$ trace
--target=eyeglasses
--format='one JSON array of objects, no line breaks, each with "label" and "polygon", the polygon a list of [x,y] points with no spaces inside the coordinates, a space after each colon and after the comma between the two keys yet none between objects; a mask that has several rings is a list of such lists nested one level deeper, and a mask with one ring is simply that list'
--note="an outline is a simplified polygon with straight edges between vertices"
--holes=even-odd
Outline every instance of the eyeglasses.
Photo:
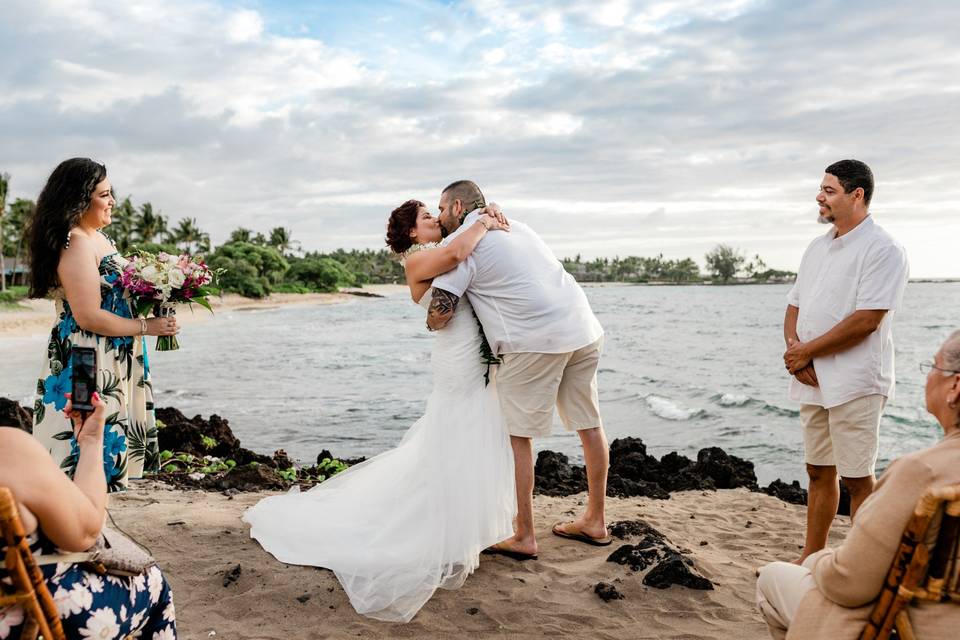
[{"label": "eyeglasses", "polygon": [[935,365],[935,363],[927,361],[919,364],[921,373],[926,375],[932,370],[936,370],[940,371],[943,375],[948,376],[952,374],[960,374],[960,371],[944,369]]}]

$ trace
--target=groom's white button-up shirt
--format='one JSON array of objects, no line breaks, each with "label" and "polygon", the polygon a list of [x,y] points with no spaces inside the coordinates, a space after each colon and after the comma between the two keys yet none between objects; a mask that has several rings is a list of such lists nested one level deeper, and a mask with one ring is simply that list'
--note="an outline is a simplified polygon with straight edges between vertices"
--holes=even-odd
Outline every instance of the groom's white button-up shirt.
[{"label": "groom's white button-up shirt", "polygon": [[867,395],[880,394],[892,400],[895,383],[892,326],[907,283],[909,268],[904,248],[868,216],[857,227],[837,238],[835,226],[811,243],[803,256],[796,281],[787,297],[788,304],[799,308],[797,331],[800,340],[806,342],[821,336],[857,310],[888,310],[880,326],[860,343],[844,351],[813,359],[820,387],[807,386],[792,377],[790,381],[790,399],[805,404],[818,405],[828,409]]},{"label": "groom's white button-up shirt", "polygon": [[[568,353],[591,344],[603,336],[603,329],[593,313],[583,291],[542,240],[529,226],[511,219],[509,232],[495,231],[487,233],[470,256],[456,268],[434,279],[433,286],[461,297],[465,292],[483,326],[488,341],[495,354],[512,353]],[[476,211],[468,215],[459,229],[444,241],[450,241],[478,220],[481,214]]]}]

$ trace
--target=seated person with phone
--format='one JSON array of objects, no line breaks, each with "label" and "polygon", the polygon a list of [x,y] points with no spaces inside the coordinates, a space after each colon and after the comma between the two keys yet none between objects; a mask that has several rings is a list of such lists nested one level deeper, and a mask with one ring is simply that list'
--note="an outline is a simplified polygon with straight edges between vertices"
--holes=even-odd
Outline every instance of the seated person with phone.
[{"label": "seated person with phone", "polygon": [[[13,491],[32,552],[39,558],[47,588],[56,603],[63,628],[68,638],[125,638],[129,636],[176,639],[175,612],[170,588],[157,565],[151,566],[142,574],[131,577],[101,574],[82,563],[64,562],[44,563],[47,556],[89,550],[101,535],[106,515],[107,487],[104,468],[103,440],[106,406],[95,389],[96,359],[75,348],[74,378],[76,401],[69,397],[64,412],[71,423],[79,450],[79,457],[73,479],[66,476],[43,447],[25,431],[11,427],[0,427],[0,485]],[[0,609],[0,638],[7,640],[20,638],[25,616],[21,605]],[[9,588],[9,580],[1,561],[6,552],[5,541],[0,537],[0,592]]]}]

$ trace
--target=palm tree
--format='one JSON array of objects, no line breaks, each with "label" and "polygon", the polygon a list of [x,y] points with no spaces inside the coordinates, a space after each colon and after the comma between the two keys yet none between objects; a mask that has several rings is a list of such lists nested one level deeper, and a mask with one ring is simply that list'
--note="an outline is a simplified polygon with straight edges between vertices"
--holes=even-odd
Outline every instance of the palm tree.
[{"label": "palm tree", "polygon": [[[13,273],[12,282],[16,283],[16,276],[23,254],[25,246],[26,236],[25,232],[28,220],[32,218],[36,209],[36,205],[34,201],[18,198],[10,206],[9,219],[8,223],[11,227],[10,232],[10,237],[16,248],[12,272]],[[22,280],[20,284],[25,284]]]},{"label": "palm tree", "polygon": [[5,238],[3,225],[9,186],[9,174],[4,173],[0,175],[0,292],[6,292],[6,277],[5,260],[4,256],[5,252]]},{"label": "palm tree", "polygon": [[209,248],[209,235],[203,232],[199,227],[196,218],[182,218],[171,233],[171,239],[186,252],[190,253],[205,248]]},{"label": "palm tree", "polygon": [[130,249],[133,243],[134,227],[137,218],[137,214],[129,196],[128,196],[114,206],[109,232],[115,241],[120,252],[125,253]]},{"label": "palm tree", "polygon": [[299,243],[292,240],[292,230],[284,227],[275,227],[270,232],[268,244],[279,251],[282,255],[286,255],[293,249],[299,249]]},{"label": "palm tree", "polygon": [[153,243],[158,236],[163,240],[167,232],[167,219],[159,211],[155,212],[154,211],[151,203],[147,202],[141,205],[139,215],[135,222],[135,228],[139,241],[149,243]]},{"label": "palm tree", "polygon": [[238,227],[232,231],[228,239],[228,243],[239,242],[245,242],[250,243],[253,235],[252,230],[242,227]]}]

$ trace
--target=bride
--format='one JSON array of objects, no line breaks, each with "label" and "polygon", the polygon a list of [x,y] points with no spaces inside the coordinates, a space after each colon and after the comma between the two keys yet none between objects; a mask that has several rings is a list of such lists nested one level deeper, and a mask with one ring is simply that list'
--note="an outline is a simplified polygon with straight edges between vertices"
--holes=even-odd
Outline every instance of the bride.
[{"label": "bride", "polygon": [[[408,430],[397,447],[349,469],[304,493],[295,488],[285,494],[266,498],[248,510],[242,518],[251,525],[251,536],[281,562],[329,568],[336,574],[357,613],[388,621],[409,622],[438,588],[455,589],[478,567],[481,550],[513,535],[512,520],[516,510],[513,461],[509,438],[502,424],[495,385],[486,385],[479,324],[466,300],[461,302],[450,325],[436,333],[432,352],[433,388],[423,416]],[[444,247],[435,246],[442,239],[439,223],[420,201],[409,200],[393,211],[388,222],[387,243],[394,251],[405,255],[405,272],[413,299],[428,309],[431,279],[464,261],[489,230],[510,230],[495,204],[475,224]]]}]

